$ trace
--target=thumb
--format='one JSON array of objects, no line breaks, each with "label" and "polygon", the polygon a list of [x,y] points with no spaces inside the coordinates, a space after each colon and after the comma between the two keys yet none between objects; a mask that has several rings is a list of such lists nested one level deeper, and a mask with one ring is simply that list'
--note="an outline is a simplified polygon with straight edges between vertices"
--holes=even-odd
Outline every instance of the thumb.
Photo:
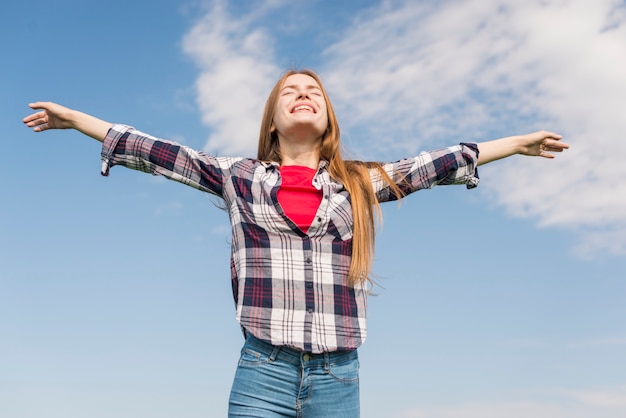
[{"label": "thumb", "polygon": [[47,107],[45,102],[44,102],[38,101],[40,102],[33,102],[28,104],[28,106],[32,109],[40,109],[45,108]]}]

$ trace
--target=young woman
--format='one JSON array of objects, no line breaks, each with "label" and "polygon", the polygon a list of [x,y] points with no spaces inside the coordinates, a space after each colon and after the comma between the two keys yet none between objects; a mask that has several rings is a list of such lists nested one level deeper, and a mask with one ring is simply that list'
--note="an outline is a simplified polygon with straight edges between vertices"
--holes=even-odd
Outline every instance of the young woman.
[{"label": "young woman", "polygon": [[308,71],[289,71],[276,83],[267,101],[261,127],[257,159],[211,156],[170,141],[160,140],[124,125],[115,125],[53,103],[34,103],[29,106],[37,111],[23,120],[34,131],[73,128],[102,142],[102,175],[108,175],[110,167],[118,165],[167,177],[222,198],[229,212],[232,227],[231,276],[237,317],[246,338],[232,388],[229,404],[229,416],[268,417],[359,417],[358,362],[357,349],[366,338],[365,314],[370,267],[373,256],[375,214],[380,202],[399,199],[415,191],[441,184],[465,184],[469,189],[478,185],[477,166],[516,154],[554,158],[553,154],[568,148],[559,135],[545,131],[475,144],[462,144],[386,164],[342,160],[340,153],[339,127],[327,94],[318,76]]}]

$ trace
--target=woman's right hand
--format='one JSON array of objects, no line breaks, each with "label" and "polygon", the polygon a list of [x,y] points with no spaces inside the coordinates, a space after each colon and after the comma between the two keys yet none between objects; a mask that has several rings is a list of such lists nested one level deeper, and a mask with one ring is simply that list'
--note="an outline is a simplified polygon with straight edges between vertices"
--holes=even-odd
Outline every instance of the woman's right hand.
[{"label": "woman's right hand", "polygon": [[63,129],[74,128],[73,121],[72,119],[74,111],[58,104],[50,102],[37,102],[29,104],[29,107],[35,110],[41,110],[24,118],[23,122],[35,132],[39,132],[50,129]]},{"label": "woman's right hand", "polygon": [[52,102],[37,102],[29,104],[29,107],[38,111],[24,118],[23,122],[35,132],[41,132],[50,129],[67,129],[72,128],[101,142],[103,141],[112,125],[112,124],[82,112],[74,110],[68,108]]}]

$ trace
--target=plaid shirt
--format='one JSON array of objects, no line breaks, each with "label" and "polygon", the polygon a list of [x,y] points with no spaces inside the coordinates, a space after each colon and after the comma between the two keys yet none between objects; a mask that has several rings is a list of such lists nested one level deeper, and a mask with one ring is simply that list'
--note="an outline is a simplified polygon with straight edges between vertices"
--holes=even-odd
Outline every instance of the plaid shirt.
[{"label": "plaid shirt", "polygon": [[[349,195],[343,185],[332,179],[327,170],[327,162],[321,161],[313,182],[314,187],[323,191],[323,198],[308,232],[304,233],[286,216],[276,197],[281,184],[280,165],[251,159],[215,157],[169,141],[160,140],[123,125],[114,125],[104,140],[102,154],[102,174],[106,176],[111,166],[120,165],[172,179],[223,198],[228,209],[232,228],[231,270],[233,294],[236,306],[236,317],[243,329],[258,338],[275,345],[283,345],[307,352],[317,353],[357,349],[366,338],[366,311],[367,285],[352,287],[347,284],[347,275],[351,260],[352,236],[352,213]],[[440,184],[466,184],[469,189],[478,184],[476,168],[478,150],[474,144],[461,144],[456,146],[383,165],[385,170],[406,194]],[[394,200],[395,196],[376,171],[372,170],[372,184],[380,202]]]}]

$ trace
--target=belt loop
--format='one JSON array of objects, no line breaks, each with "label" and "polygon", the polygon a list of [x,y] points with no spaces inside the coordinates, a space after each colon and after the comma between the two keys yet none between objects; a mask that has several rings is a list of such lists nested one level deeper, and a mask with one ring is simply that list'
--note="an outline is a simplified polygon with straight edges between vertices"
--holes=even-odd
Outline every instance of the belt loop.
[{"label": "belt loop", "polygon": [[324,371],[327,375],[330,371],[330,357],[328,352],[324,352],[323,354],[324,358]]},{"label": "belt loop", "polygon": [[269,357],[269,361],[274,362],[276,359],[281,349],[281,346],[273,346],[273,349]]}]

